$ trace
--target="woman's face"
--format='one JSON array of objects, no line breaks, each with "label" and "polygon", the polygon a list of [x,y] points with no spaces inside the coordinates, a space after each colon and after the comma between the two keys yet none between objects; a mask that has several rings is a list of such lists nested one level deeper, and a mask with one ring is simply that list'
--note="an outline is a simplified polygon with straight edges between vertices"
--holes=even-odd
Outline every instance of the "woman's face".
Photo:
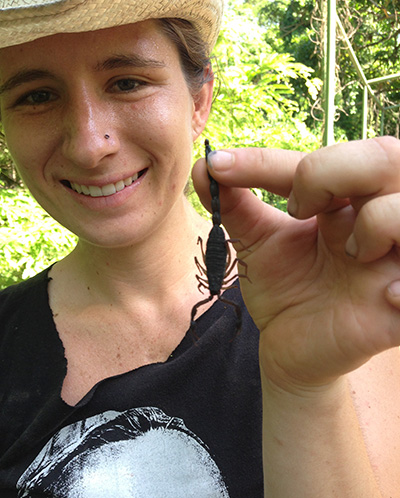
[{"label": "woman's face", "polygon": [[0,50],[0,105],[3,125],[10,152],[25,183],[39,203],[58,221],[82,238],[94,244],[117,247],[143,239],[179,209],[190,166],[192,144],[203,129],[209,112],[212,84],[206,84],[197,98],[193,99],[186,84],[175,45],[161,32],[157,22],[147,22],[87,33],[55,35],[22,45]]}]

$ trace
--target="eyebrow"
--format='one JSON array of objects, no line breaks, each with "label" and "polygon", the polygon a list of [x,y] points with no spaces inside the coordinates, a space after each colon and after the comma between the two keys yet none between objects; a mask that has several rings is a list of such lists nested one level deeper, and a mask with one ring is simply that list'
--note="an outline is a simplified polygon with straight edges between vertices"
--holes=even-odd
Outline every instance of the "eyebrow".
[{"label": "eyebrow", "polygon": [[[99,72],[127,67],[138,68],[163,68],[166,66],[164,62],[158,61],[154,59],[143,57],[136,54],[122,55],[116,54],[95,65],[95,70]],[[0,87],[0,96],[5,93],[21,85],[42,79],[56,79],[54,75],[48,71],[39,69],[22,69],[3,83]]]},{"label": "eyebrow", "polygon": [[54,75],[48,71],[36,69],[22,69],[15,74],[4,82],[0,87],[0,95],[1,95],[23,84],[31,82],[42,79],[55,79]]},{"label": "eyebrow", "polygon": [[95,71],[103,71],[110,70],[127,67],[138,68],[162,68],[166,67],[166,63],[153,59],[144,57],[137,54],[131,54],[127,55],[123,54],[116,54],[109,57],[95,66]]}]

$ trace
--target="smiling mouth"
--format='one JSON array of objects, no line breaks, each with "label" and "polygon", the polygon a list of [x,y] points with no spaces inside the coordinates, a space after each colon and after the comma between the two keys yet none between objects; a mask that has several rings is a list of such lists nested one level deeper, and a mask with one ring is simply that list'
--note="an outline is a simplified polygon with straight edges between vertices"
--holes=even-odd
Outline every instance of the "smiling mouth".
[{"label": "smiling mouth", "polygon": [[111,183],[102,187],[89,185],[84,185],[70,182],[66,180],[62,182],[64,185],[78,193],[81,194],[92,197],[101,197],[110,196],[114,194],[123,190],[131,185],[141,177],[146,171],[145,169],[125,179],[119,181],[115,183]]}]

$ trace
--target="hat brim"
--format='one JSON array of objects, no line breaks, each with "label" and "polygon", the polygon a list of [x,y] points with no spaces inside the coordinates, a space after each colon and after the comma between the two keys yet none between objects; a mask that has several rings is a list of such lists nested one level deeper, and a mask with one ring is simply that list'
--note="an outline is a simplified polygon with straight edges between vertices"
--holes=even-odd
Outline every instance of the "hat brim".
[{"label": "hat brim", "polygon": [[[60,33],[73,33],[98,30],[158,18],[181,18],[192,22],[199,32],[210,52],[214,46],[221,24],[223,9],[223,0],[52,0],[15,0],[11,1],[3,0],[0,4],[0,48],[21,44],[40,38]],[[5,6],[10,3],[10,7]]]}]

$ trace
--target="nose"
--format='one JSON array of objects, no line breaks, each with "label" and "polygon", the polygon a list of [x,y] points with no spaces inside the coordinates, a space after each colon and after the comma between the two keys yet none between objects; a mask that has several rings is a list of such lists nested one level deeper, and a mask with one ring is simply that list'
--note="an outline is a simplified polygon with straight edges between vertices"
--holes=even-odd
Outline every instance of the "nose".
[{"label": "nose", "polygon": [[73,98],[68,103],[68,108],[64,116],[64,133],[62,147],[62,153],[64,157],[75,165],[82,168],[94,168],[100,163],[102,159],[117,152],[120,145],[117,132],[114,128],[112,115],[107,104],[95,96],[90,95],[88,91],[77,92]]}]

